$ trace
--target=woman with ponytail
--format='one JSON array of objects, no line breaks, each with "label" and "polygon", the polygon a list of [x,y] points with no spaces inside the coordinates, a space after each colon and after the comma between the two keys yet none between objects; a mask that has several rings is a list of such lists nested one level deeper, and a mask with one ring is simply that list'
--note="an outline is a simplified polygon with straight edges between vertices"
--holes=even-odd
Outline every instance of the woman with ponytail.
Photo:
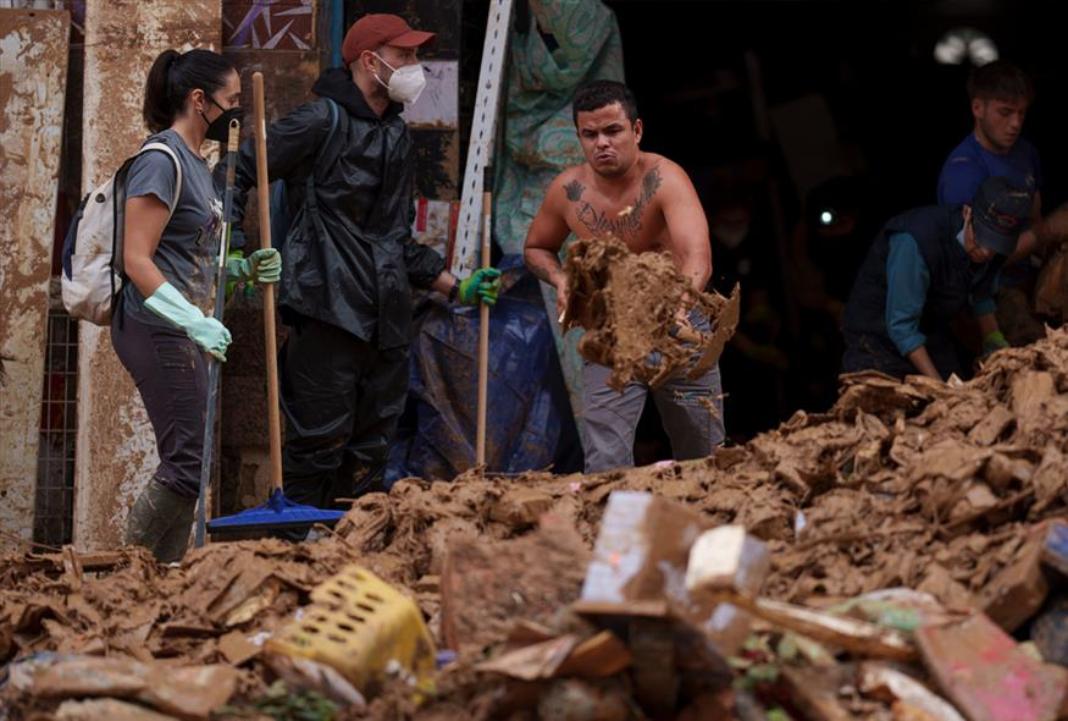
[{"label": "woman with ponytail", "polygon": [[[130,167],[125,186],[123,265],[126,278],[112,321],[112,343],[121,361],[136,382],[155,432],[160,465],[130,511],[125,542],[145,546],[162,562],[174,562],[184,555],[195,510],[203,452],[203,429],[207,400],[207,353],[224,362],[231,335],[211,314],[215,296],[215,264],[222,223],[222,206],[201,148],[205,139],[225,142],[231,118],[240,117],[240,77],[231,63],[217,53],[197,48],[183,54],[169,49],[158,55],[148,75],[142,116],[152,135],[145,141],[166,144],[178,159],[181,174],[169,154],[159,150],[141,153]],[[247,282],[277,283],[282,263],[276,251],[265,250],[227,264],[231,276]]]}]

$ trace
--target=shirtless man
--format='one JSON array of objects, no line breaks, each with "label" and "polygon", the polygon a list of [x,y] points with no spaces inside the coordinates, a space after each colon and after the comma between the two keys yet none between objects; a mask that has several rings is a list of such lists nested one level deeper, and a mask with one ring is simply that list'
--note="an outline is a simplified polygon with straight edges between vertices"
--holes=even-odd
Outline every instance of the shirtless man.
[{"label": "shirtless man", "polygon": [[[595,81],[577,90],[573,104],[574,120],[587,163],[565,170],[550,185],[526,238],[524,257],[529,270],[556,289],[560,314],[567,304],[567,282],[558,255],[569,234],[582,238],[615,235],[636,253],[668,251],[695,291],[704,291],[712,273],[708,223],[692,183],[682,167],[661,156],[639,150],[642,128],[633,94],[621,82]],[[650,388],[633,382],[620,394],[606,386],[610,369],[586,361],[583,373],[583,418],[586,429],[585,467],[588,473],[633,465],[634,434]],[[719,366],[693,381],[680,374],[652,392],[677,460],[709,456],[724,438]],[[708,319],[690,318],[697,330],[708,329]],[[714,401],[717,414],[709,413],[708,400]]]}]

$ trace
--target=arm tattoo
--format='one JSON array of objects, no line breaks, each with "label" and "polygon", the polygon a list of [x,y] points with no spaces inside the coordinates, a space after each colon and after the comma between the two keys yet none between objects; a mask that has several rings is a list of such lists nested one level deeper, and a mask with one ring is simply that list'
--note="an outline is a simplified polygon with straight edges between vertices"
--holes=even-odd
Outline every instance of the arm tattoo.
[{"label": "arm tattoo", "polygon": [[608,214],[593,207],[592,203],[580,201],[584,188],[577,180],[565,186],[568,199],[575,204],[577,217],[593,235],[614,235],[624,240],[636,236],[641,229],[641,221],[644,210],[662,185],[662,175],[656,165],[642,178],[642,189],[630,212],[616,217],[609,217]]}]

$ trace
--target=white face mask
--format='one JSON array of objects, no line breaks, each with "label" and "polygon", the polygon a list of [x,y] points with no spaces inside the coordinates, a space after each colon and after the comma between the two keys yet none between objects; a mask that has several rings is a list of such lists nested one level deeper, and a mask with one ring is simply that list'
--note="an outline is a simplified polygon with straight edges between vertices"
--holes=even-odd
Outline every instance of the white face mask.
[{"label": "white face mask", "polygon": [[377,58],[393,71],[388,84],[382,81],[376,73],[375,79],[387,89],[390,99],[396,102],[411,104],[416,102],[426,85],[426,81],[423,70],[422,65],[418,63],[402,67],[398,69],[393,67],[381,57],[375,54]]}]

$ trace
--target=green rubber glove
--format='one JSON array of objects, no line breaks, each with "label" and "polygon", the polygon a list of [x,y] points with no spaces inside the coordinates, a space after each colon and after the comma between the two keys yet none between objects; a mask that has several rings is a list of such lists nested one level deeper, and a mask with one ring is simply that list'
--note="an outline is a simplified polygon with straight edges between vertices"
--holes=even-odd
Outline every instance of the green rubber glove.
[{"label": "green rubber glove", "polygon": [[983,345],[981,357],[985,358],[997,350],[1010,347],[1008,341],[1000,330],[995,330],[985,335],[983,339]]},{"label": "green rubber glove", "polygon": [[[227,277],[225,289],[225,298],[227,302],[233,297],[237,290],[239,285],[243,288],[243,294],[245,298],[251,299],[254,295],[254,285],[243,280],[243,276],[241,269],[245,258],[242,251],[238,250],[231,250],[227,257],[226,265]],[[232,274],[232,270],[236,275]]]},{"label": "green rubber glove", "polygon": [[181,330],[202,349],[221,361],[226,362],[225,353],[232,339],[230,333],[223,324],[212,317],[204,315],[201,310],[187,301],[178,290],[165,281],[143,305],[152,312],[168,321]]},{"label": "green rubber glove", "polygon": [[500,271],[495,268],[480,268],[466,279],[460,282],[458,290],[458,301],[465,305],[476,305],[481,301],[491,306],[496,303],[500,287]]},{"label": "green rubber glove", "polygon": [[263,284],[277,283],[280,279],[282,266],[281,256],[275,248],[257,250],[245,257],[233,252],[227,257],[226,266],[228,279],[240,282]]}]

